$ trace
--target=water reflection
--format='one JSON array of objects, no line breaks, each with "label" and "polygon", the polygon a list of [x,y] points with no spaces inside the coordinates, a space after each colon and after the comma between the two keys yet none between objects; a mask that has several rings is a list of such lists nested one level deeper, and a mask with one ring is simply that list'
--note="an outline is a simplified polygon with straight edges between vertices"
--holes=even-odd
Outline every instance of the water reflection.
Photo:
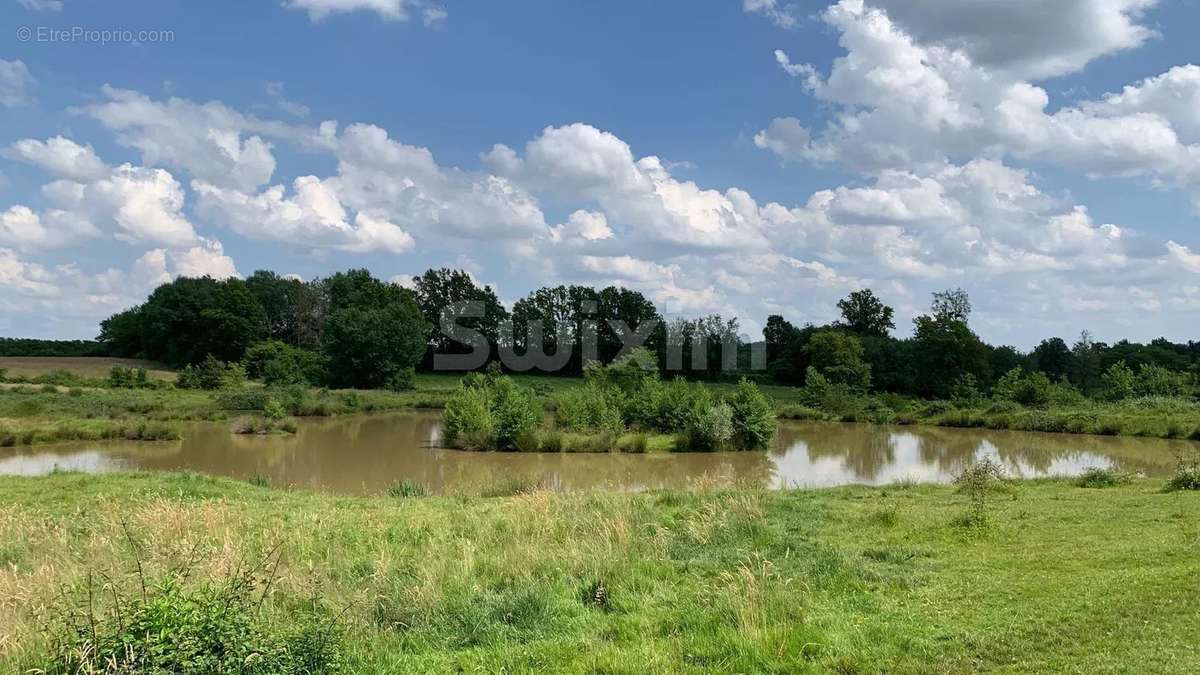
[{"label": "water reflection", "polygon": [[0,450],[0,474],[36,475],[60,468],[94,472],[135,469],[154,470],[188,470],[245,478],[258,474],[268,477],[274,485],[292,485],[345,493],[378,493],[402,477],[419,481],[435,492],[469,490],[510,474],[535,478],[558,490],[685,487],[699,480],[766,486],[828,486],[852,483],[885,484],[904,479],[946,482],[977,458],[991,456],[1004,464],[1012,476],[1072,475],[1094,465],[1159,475],[1172,471],[1176,455],[1192,442],[932,428],[891,428],[844,424],[784,423],[768,453],[690,453],[666,455],[471,453],[439,448],[440,431],[436,412],[411,413],[303,421],[295,436],[257,437],[231,435],[225,425],[202,424],[189,427],[183,441],[166,443],[93,443]]}]

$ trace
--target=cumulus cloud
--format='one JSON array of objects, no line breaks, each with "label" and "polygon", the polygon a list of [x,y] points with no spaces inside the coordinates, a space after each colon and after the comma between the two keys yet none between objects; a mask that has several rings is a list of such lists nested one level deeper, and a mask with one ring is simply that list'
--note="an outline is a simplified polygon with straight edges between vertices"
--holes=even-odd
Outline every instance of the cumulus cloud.
[{"label": "cumulus cloud", "polygon": [[[1019,68],[1002,69],[968,48],[969,38],[922,43],[880,8],[855,0],[842,0],[825,11],[822,18],[839,32],[845,55],[835,60],[827,78],[780,58],[779,63],[790,74],[803,73],[813,96],[835,106],[835,116],[825,129],[813,134],[792,118],[778,118],[754,138],[757,145],[789,159],[836,163],[871,174],[886,169],[934,170],[948,161],[963,162],[982,156],[1008,155],[1017,159],[1045,161],[1076,169],[1093,176],[1143,176],[1160,183],[1197,191],[1200,185],[1200,146],[1195,145],[1197,126],[1193,105],[1198,87],[1195,66],[1182,66],[1097,101],[1086,101],[1050,112],[1048,92],[1020,77],[1030,75]],[[1057,2],[1051,14],[1071,11],[1119,26],[1148,2]],[[1111,34],[1128,36],[1125,42],[1114,37],[1106,51],[1117,49],[1143,31],[1113,28]],[[909,9],[922,3],[897,3]],[[960,9],[946,10],[952,17]]]},{"label": "cumulus cloud", "polygon": [[29,89],[36,82],[22,60],[6,60],[0,59],[0,106],[13,107],[29,103],[31,99]]},{"label": "cumulus cloud", "polygon": [[313,176],[303,176],[294,181],[292,197],[286,196],[283,186],[273,186],[258,195],[248,195],[235,190],[228,190],[198,181],[192,184],[197,194],[199,213],[214,221],[226,223],[242,236],[314,248],[333,248],[357,252],[381,250],[393,253],[404,253],[414,246],[413,238],[399,227],[381,218],[374,218],[361,212],[349,223],[346,211],[333,188]]},{"label": "cumulus cloud", "polygon": [[445,20],[447,13],[441,6],[422,0],[286,0],[285,7],[306,11],[313,22],[321,21],[333,14],[347,13],[360,11],[373,12],[385,20],[408,21],[414,13],[419,14],[426,25],[431,25]]},{"label": "cumulus cloud", "polygon": [[693,182],[676,179],[657,156],[635,159],[630,147],[615,135],[585,124],[577,123],[561,127],[549,127],[526,145],[523,158],[508,146],[496,145],[483,159],[493,170],[535,192],[553,193],[556,197],[583,201],[596,206],[606,214],[607,221],[626,227],[632,242],[678,249],[751,249],[766,245],[764,235],[743,217],[740,207],[745,201],[743,192],[736,190],[721,192],[703,189]]},{"label": "cumulus cloud", "polygon": [[267,122],[241,113],[217,102],[199,104],[185,99],[171,98],[166,101],[155,101],[139,93],[105,86],[102,91],[107,100],[81,108],[81,112],[97,120],[114,133],[119,142],[140,152],[143,164],[186,171],[196,178],[217,185],[242,189],[252,189],[269,181],[276,167],[271,144],[261,136],[272,135],[294,138],[304,135],[306,131],[278,122]]},{"label": "cumulus cloud", "polygon": [[96,154],[91,145],[83,146],[59,135],[43,141],[32,139],[25,139],[15,142],[5,154],[11,158],[34,165],[54,175],[78,181],[87,181],[101,178],[109,174],[109,168]]}]

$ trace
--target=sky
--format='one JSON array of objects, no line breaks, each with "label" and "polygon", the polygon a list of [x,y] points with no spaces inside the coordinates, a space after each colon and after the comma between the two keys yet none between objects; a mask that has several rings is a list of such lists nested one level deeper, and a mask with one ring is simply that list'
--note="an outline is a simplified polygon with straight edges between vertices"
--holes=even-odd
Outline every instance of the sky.
[{"label": "sky", "polygon": [[696,0],[624,1],[307,0],[223,1],[0,0],[0,336],[94,338],[100,319],[139,302],[157,285],[179,275],[246,276],[260,268],[310,279],[357,266],[404,285],[431,266],[464,268],[510,304],[538,286],[570,283],[623,286],[644,292],[667,316],[737,315],[747,336],[757,337],[768,314],[782,314],[796,325],[834,320],[838,298],[867,287],[896,309],[897,336],[907,336],[933,291],[961,286],[973,299],[972,327],[987,341],[1027,349],[1049,335],[1072,339],[1086,328],[1100,340],[1200,339],[1200,47],[1192,33],[1200,20],[1197,0]]}]

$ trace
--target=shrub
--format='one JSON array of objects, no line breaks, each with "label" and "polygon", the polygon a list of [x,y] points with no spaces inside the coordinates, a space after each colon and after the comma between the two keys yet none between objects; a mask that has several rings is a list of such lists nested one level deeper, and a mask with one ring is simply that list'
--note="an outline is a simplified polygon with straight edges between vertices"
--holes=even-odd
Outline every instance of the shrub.
[{"label": "shrub", "polygon": [[107,382],[107,386],[111,388],[147,388],[149,385],[148,375],[146,370],[142,368],[135,369],[114,365],[111,369]]},{"label": "shrub", "polygon": [[609,393],[599,385],[590,382],[581,387],[575,387],[564,391],[558,396],[555,417],[557,425],[565,429],[580,430],[620,430],[623,426],[620,412]]},{"label": "shrub", "polygon": [[210,354],[199,365],[187,365],[178,373],[177,387],[185,389],[191,389],[214,390],[226,388],[236,388],[242,386],[246,378],[245,368],[239,363],[228,363],[221,361]]},{"label": "shrub", "polygon": [[641,423],[645,427],[665,433],[682,433],[692,426],[698,418],[702,414],[712,405],[712,397],[708,390],[701,385],[689,383],[681,378],[676,378],[669,383],[658,385],[645,391],[646,399],[643,404],[646,412]]},{"label": "shrub", "polygon": [[1119,361],[1107,369],[1101,376],[1101,388],[1103,397],[1112,402],[1134,397],[1137,385],[1137,378],[1133,371],[1123,361]]},{"label": "shrub", "polygon": [[1000,464],[988,457],[984,457],[965,469],[954,481],[960,492],[969,498],[968,510],[954,519],[954,524],[966,527],[985,527],[988,523],[987,505],[990,496],[1007,490],[1005,471]]},{"label": "shrub", "polygon": [[1188,388],[1185,376],[1180,373],[1176,373],[1160,366],[1148,364],[1142,364],[1138,372],[1135,388],[1138,395],[1145,396],[1181,396],[1185,394]]},{"label": "shrub", "polygon": [[978,387],[978,382],[976,376],[970,373],[964,373],[955,381],[950,390],[950,397],[952,402],[956,405],[969,407],[978,404],[982,397]]},{"label": "shrub", "polygon": [[385,380],[385,389],[396,392],[405,391],[409,391],[415,389],[415,370],[411,366],[399,369]]},{"label": "shrub", "polygon": [[1165,489],[1169,491],[1200,490],[1200,452],[1193,450],[1190,455],[1179,455],[1176,471],[1168,480]]},{"label": "shrub", "polygon": [[757,386],[744,378],[739,382],[732,395],[727,400],[732,410],[732,419],[734,434],[733,440],[741,449],[754,449],[768,446],[775,433],[776,425],[773,405]]},{"label": "shrub", "polygon": [[215,401],[218,407],[224,410],[245,411],[260,411],[264,410],[270,398],[266,392],[260,389],[247,389],[245,390],[233,390],[223,391],[215,396]]},{"label": "shrub", "polygon": [[718,449],[731,441],[734,436],[734,410],[728,403],[720,402],[699,414],[687,431],[690,450],[711,450]]},{"label": "shrub", "polygon": [[448,398],[443,413],[443,429],[447,443],[470,449],[515,449],[518,436],[537,427],[543,410],[531,393],[515,384],[511,378],[502,374],[465,378],[459,390]]},{"label": "shrub", "polygon": [[299,348],[277,340],[270,340],[255,343],[248,348],[242,361],[245,367],[247,376],[254,379],[260,379],[267,385],[284,385],[305,383],[315,385],[323,381],[325,373],[325,361],[321,354]]}]

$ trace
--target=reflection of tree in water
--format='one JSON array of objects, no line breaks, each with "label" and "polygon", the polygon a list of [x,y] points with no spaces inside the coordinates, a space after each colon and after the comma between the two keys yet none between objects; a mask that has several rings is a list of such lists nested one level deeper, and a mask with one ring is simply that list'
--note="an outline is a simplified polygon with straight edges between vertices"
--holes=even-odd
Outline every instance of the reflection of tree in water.
[{"label": "reflection of tree in water", "polygon": [[781,425],[776,447],[785,451],[799,443],[805,443],[810,461],[824,458],[837,459],[860,479],[872,481],[886,468],[896,463],[890,429],[883,427],[852,424],[822,423],[811,425]]},{"label": "reflection of tree in water", "polygon": [[849,480],[875,482],[882,476],[904,475],[908,469],[927,478],[937,476],[943,479],[957,475],[983,455],[992,456],[1004,463],[1009,472],[1019,476],[1076,473],[1090,466],[1107,465],[1123,470],[1162,475],[1170,472],[1176,454],[1184,445],[1197,446],[1194,442],[1128,438],[932,427],[881,427],[853,424],[789,422],[782,424],[771,454],[781,460],[792,452],[806,453],[809,461],[832,460],[848,471]]}]

